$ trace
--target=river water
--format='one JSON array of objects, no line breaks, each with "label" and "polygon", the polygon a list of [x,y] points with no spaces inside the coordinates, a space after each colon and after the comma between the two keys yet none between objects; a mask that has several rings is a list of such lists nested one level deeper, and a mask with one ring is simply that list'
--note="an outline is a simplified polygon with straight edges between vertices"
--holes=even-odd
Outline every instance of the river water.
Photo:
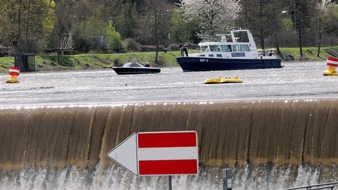
[{"label": "river water", "polygon": [[[163,68],[160,74],[140,75],[118,75],[111,69],[88,71],[77,71],[21,73],[18,78],[21,83],[7,84],[8,74],[0,74],[0,189],[143,189],[152,190],[168,188],[168,177],[137,177],[107,158],[107,153],[134,132],[151,131],[163,131],[194,130],[198,132],[200,173],[196,176],[173,176],[173,189],[222,189],[220,169],[226,167],[232,168],[234,173],[233,189],[278,189],[334,181],[338,179],[338,141],[336,137],[338,130],[338,84],[338,77],[323,76],[323,72],[327,69],[325,62],[293,62],[283,64],[283,68],[271,69],[195,72],[183,72],[179,67]],[[220,77],[239,77],[244,83],[204,85],[204,79]]]},{"label": "river water", "polygon": [[[327,69],[325,62],[306,62],[296,63],[283,63],[284,68],[280,69],[246,70],[201,72],[190,72],[184,73],[179,67],[171,68],[163,68],[160,74],[146,75],[117,75],[113,70],[83,71],[49,72],[23,73],[17,78],[21,81],[17,84],[6,84],[7,75],[0,75],[0,81],[3,81],[0,87],[0,106],[7,106],[41,105],[96,104],[119,104],[141,102],[184,102],[244,100],[280,99],[335,98],[338,93],[337,77],[327,77],[323,76],[323,72]],[[220,77],[232,77],[237,76],[244,81],[240,84],[204,85],[204,79]]]}]

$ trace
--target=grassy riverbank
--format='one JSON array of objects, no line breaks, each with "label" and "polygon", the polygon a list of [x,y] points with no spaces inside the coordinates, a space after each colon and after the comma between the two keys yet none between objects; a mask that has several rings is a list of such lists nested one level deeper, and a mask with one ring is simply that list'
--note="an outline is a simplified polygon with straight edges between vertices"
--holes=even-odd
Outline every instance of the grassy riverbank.
[{"label": "grassy riverbank", "polygon": [[[181,54],[177,51],[170,51],[166,53],[159,51],[159,64],[154,66],[155,52],[142,52],[110,54],[84,54],[59,56],[55,55],[39,55],[35,56],[35,66],[37,71],[67,70],[99,69],[104,68],[111,67],[115,64],[122,64],[127,62],[136,61],[143,63],[148,62],[153,66],[166,67],[170,67],[177,66],[175,58]],[[303,61],[325,61],[328,55],[322,48],[320,53],[320,57],[317,57],[317,49],[318,48],[314,47],[303,48]],[[286,60],[282,61],[292,61],[286,59],[285,55],[289,54],[293,56],[294,61],[300,61],[299,48],[281,48],[282,54]],[[0,57],[0,72],[4,73],[8,71],[8,67],[14,64],[14,57]]]},{"label": "grassy riverbank", "polygon": [[[94,54],[61,55],[60,56],[54,55],[39,55],[35,56],[35,66],[37,71],[65,70],[97,69],[111,67],[115,64],[119,64],[121,65],[127,62],[136,61],[143,63],[147,62],[154,67],[155,52],[136,52],[134,53]],[[171,67],[176,65],[175,58],[180,55],[178,51],[163,53],[165,52],[159,52],[159,67]],[[7,72],[9,66],[14,65],[14,57],[0,57],[0,72]]]}]

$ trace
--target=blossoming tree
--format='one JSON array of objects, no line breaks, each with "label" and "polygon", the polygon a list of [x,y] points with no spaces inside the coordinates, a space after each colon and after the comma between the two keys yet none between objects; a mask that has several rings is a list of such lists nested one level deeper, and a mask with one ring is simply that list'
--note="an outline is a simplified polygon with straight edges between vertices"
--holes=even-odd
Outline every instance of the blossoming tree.
[{"label": "blossoming tree", "polygon": [[215,39],[217,34],[224,34],[228,30],[234,28],[235,19],[237,18],[241,10],[241,6],[238,1],[234,0],[181,0],[180,4],[184,12],[184,16],[188,22],[191,21],[195,21],[199,24],[200,30],[198,36],[202,38],[206,38],[210,40]]}]

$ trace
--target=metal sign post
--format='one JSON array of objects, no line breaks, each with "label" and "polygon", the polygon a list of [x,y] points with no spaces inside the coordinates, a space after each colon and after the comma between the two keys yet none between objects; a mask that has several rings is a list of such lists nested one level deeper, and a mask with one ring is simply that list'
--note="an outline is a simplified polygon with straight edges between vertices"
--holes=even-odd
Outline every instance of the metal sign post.
[{"label": "metal sign post", "polygon": [[170,174],[168,179],[169,181],[169,190],[172,190],[172,178]]},{"label": "metal sign post", "polygon": [[226,168],[222,169],[222,178],[223,186],[223,190],[232,190],[232,172],[231,168]]}]

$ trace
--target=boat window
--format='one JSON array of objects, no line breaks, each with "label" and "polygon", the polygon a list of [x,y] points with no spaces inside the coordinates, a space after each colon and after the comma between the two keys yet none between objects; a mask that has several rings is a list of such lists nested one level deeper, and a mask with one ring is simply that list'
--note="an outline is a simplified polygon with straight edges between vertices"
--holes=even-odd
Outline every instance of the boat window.
[{"label": "boat window", "polygon": [[222,52],[231,52],[231,45],[221,45]]},{"label": "boat window", "polygon": [[209,57],[214,57],[214,55],[213,54],[209,54]]},{"label": "boat window", "polygon": [[130,64],[130,67],[141,67],[138,63],[134,62]]},{"label": "boat window", "polygon": [[236,42],[249,42],[249,39],[247,31],[238,31],[233,33],[235,38],[237,39]]},{"label": "boat window", "polygon": [[229,42],[233,42],[232,38],[230,34],[227,34],[226,37],[226,41]]},{"label": "boat window", "polygon": [[215,52],[220,52],[220,49],[218,45],[210,45],[210,47],[209,45],[210,51]]},{"label": "boat window", "polygon": [[232,51],[235,52],[237,52],[239,48],[238,49],[238,45],[233,45],[232,47]]},{"label": "boat window", "polygon": [[131,63],[127,63],[122,66],[123,67],[143,67],[137,62],[129,62]]},{"label": "boat window", "polygon": [[242,51],[246,52],[250,51],[250,49],[248,45],[246,44],[242,44],[244,45],[240,45],[240,51]]},{"label": "boat window", "polygon": [[200,57],[205,57],[205,55],[203,54],[201,54]]},{"label": "boat window", "polygon": [[243,44],[239,45],[234,45],[232,46],[233,50],[233,52],[246,52],[250,51],[250,49],[248,45],[246,44]]},{"label": "boat window", "polygon": [[222,57],[222,54],[217,54],[217,57]]},{"label": "boat window", "polygon": [[205,52],[209,51],[208,46],[201,46],[201,52]]}]

